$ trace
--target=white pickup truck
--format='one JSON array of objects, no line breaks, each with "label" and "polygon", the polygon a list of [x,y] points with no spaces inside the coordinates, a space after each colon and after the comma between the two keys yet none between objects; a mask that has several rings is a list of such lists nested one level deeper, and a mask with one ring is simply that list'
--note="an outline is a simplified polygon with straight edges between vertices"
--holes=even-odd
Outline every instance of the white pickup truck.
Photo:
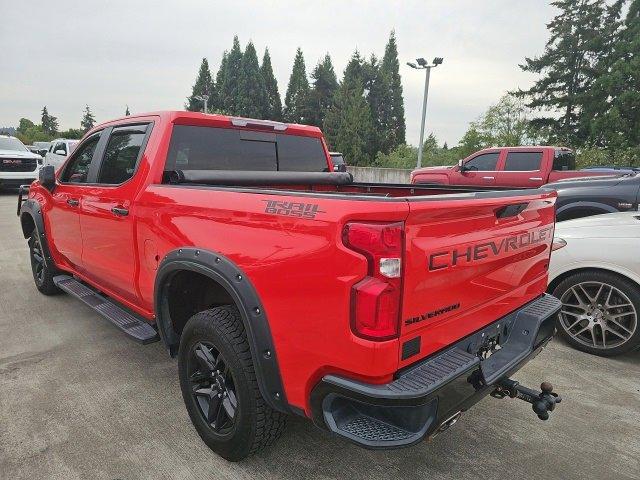
[{"label": "white pickup truck", "polygon": [[32,153],[19,139],[11,136],[0,135],[0,188],[16,188],[23,184],[29,184],[34,180],[38,178],[39,170],[42,165],[43,161],[42,157],[36,153]]}]

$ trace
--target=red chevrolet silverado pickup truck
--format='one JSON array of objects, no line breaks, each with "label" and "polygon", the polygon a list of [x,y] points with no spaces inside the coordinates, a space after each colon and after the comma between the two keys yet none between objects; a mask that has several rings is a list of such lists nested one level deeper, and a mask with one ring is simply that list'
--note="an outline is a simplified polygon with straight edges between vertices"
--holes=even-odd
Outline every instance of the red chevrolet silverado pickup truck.
[{"label": "red chevrolet silverado pickup truck", "polygon": [[554,190],[478,191],[469,188],[355,183],[350,173],[334,171],[321,131],[314,127],[187,112],[164,112],[127,117],[92,128],[57,173],[47,166],[18,202],[21,227],[28,242],[35,286],[46,296],[64,291],[87,304],[141,344],[160,340],[172,356],[178,356],[178,374],[186,408],[198,433],[207,445],[227,459],[239,460],[273,442],[282,432],[287,414],[301,415],[339,436],[368,448],[389,448],[410,445],[437,434],[455,422],[460,414],[487,395],[525,399],[543,420],[560,399],[546,383],[537,392],[508,378],[550,341],[560,303],[545,293],[554,226]]},{"label": "red chevrolet silverado pickup truck", "polygon": [[570,149],[562,147],[541,146],[533,147],[510,147],[490,148],[481,150],[460,161],[457,166],[449,167],[428,167],[416,170],[411,173],[411,184],[428,183],[451,185],[459,185],[500,188],[537,188],[549,183],[564,179],[571,178],[593,176],[603,176],[602,172],[580,171],[575,171],[575,155]]}]

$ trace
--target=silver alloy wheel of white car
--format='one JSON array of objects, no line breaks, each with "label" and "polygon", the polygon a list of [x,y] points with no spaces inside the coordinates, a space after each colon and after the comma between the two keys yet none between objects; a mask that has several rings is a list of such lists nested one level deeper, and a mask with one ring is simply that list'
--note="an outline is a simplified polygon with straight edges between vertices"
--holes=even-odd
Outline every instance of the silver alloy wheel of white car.
[{"label": "silver alloy wheel of white car", "polygon": [[586,281],[577,284],[566,290],[560,299],[563,305],[559,318],[562,327],[574,340],[588,347],[599,349],[609,349],[621,346],[633,336],[638,326],[638,315],[634,305],[626,294],[614,286],[607,283],[596,281]]}]

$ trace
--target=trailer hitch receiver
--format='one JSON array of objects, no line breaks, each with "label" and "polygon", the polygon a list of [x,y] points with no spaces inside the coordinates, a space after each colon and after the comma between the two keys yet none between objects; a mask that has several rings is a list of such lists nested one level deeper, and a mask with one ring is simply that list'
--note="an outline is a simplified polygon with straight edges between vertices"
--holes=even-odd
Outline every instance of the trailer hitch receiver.
[{"label": "trailer hitch receiver", "polygon": [[547,420],[550,414],[555,408],[556,404],[560,403],[562,399],[557,393],[553,392],[553,387],[548,381],[541,384],[541,391],[534,390],[521,385],[516,381],[509,379],[502,379],[497,383],[496,388],[491,394],[494,398],[502,398],[507,397],[519,399],[531,404],[533,410],[541,420]]}]

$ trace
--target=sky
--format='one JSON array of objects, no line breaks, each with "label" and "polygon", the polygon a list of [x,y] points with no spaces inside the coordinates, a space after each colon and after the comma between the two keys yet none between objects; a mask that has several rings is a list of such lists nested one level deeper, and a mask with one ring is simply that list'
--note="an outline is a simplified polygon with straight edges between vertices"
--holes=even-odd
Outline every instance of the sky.
[{"label": "sky", "polygon": [[328,52],[331,56],[339,78],[356,47],[364,57],[373,53],[381,58],[390,32],[396,30],[405,105],[408,143],[418,144],[425,74],[405,65],[417,57],[444,57],[444,63],[432,71],[425,130],[451,146],[457,144],[470,123],[508,91],[529,86],[537,78],[517,67],[525,58],[542,54],[547,37],[546,26],[556,11],[543,0],[303,1],[268,0],[254,1],[148,1],[142,0],[78,1],[0,0],[0,127],[15,126],[23,116],[39,123],[41,108],[46,105],[50,113],[58,117],[61,129],[78,128],[84,107],[88,104],[99,122],[123,116],[127,104],[132,113],[161,110],[183,109],[185,99],[190,93],[202,58],[206,56],[215,75],[224,50],[230,49],[234,35],[238,35],[242,46],[252,40],[261,59],[264,48],[268,47],[283,100],[296,49],[302,47],[308,72]]}]

